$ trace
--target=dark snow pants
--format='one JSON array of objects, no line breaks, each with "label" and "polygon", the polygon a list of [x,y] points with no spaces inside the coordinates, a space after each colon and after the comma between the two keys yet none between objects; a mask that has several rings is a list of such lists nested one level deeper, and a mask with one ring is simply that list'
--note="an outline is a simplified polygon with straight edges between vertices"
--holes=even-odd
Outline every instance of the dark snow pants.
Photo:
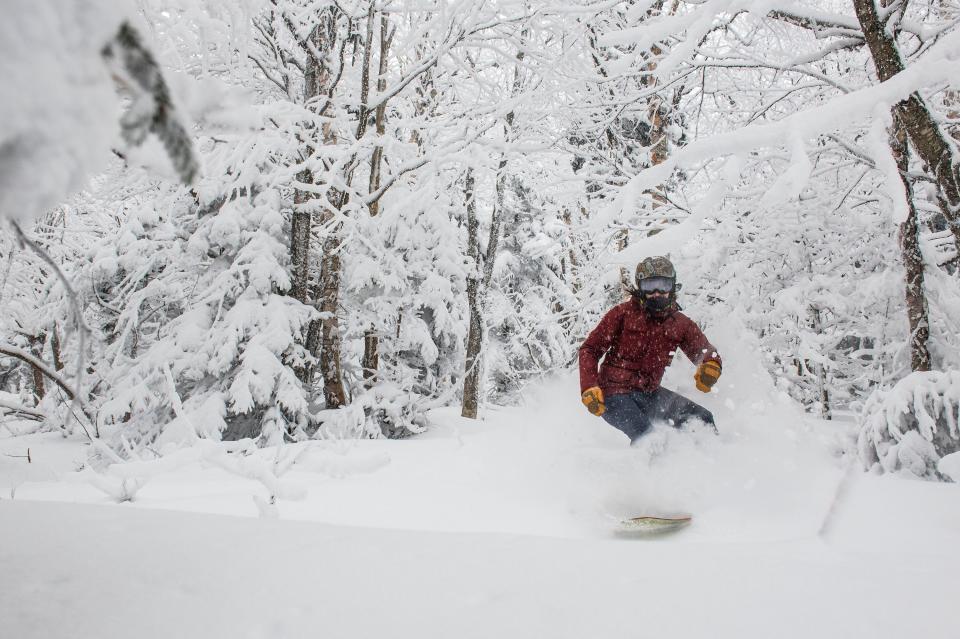
[{"label": "dark snow pants", "polygon": [[606,411],[602,415],[604,420],[627,435],[633,443],[650,429],[653,421],[662,421],[678,428],[682,427],[686,421],[692,418],[698,419],[715,430],[716,426],[711,412],[705,408],[676,393],[663,388],[650,392],[635,391],[628,393],[613,395],[605,398]]}]

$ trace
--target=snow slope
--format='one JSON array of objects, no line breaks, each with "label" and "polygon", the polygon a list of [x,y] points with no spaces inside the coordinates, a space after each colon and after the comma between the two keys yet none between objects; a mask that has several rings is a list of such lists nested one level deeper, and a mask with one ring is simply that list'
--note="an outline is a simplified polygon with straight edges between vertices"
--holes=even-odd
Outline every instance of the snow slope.
[{"label": "snow slope", "polygon": [[[5,592],[0,601],[0,637],[370,637],[385,634],[397,637],[647,637],[669,632],[672,637],[957,637],[953,608],[960,561],[960,486],[844,473],[841,452],[850,425],[804,418],[745,358],[729,358],[719,390],[700,398],[719,418],[721,435],[660,429],[631,449],[622,435],[582,410],[573,377],[551,380],[529,390],[526,407],[490,409],[482,421],[462,420],[452,408],[434,411],[435,428],[423,436],[403,441],[313,442],[219,458],[197,447],[172,454],[159,464],[76,472],[86,456],[84,443],[49,434],[0,439],[0,452],[21,456],[30,447],[32,462],[0,455],[0,558]],[[612,527],[621,516],[663,511],[694,512],[694,525],[666,539],[620,539]],[[680,361],[669,370],[666,385],[692,396],[691,366]],[[125,480],[141,485],[132,502],[116,505],[110,495]],[[276,480],[266,471],[289,466]],[[281,499],[266,505],[270,487]],[[832,510],[828,533],[818,535]]]},{"label": "snow slope", "polygon": [[815,540],[691,545],[681,543],[556,539],[501,534],[388,531],[307,523],[114,508],[4,501],[0,507],[0,563],[4,568],[5,596],[0,599],[0,632],[9,637],[328,637],[655,637],[667,633],[672,637],[956,637],[955,592],[945,586],[955,581],[960,561],[927,548],[902,548],[892,553],[826,545]]}]

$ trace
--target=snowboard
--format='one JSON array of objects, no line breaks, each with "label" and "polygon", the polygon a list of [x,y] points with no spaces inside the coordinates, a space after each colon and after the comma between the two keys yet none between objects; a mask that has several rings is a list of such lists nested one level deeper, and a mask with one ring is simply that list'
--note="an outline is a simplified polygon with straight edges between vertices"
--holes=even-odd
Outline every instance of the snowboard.
[{"label": "snowboard", "polygon": [[646,515],[625,519],[620,521],[617,528],[617,532],[624,534],[644,536],[662,534],[676,531],[683,528],[692,522],[692,515],[684,514],[680,515],[660,516]]}]

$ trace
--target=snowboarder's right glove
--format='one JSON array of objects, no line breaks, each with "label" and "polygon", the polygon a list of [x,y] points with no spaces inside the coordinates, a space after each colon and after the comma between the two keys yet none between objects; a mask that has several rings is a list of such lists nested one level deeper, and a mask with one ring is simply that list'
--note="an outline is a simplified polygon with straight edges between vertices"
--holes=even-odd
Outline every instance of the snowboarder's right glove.
[{"label": "snowboarder's right glove", "polygon": [[696,388],[702,392],[710,392],[711,388],[719,379],[721,372],[721,367],[717,362],[710,360],[700,364],[694,376],[696,384]]},{"label": "snowboarder's right glove", "polygon": [[605,412],[605,407],[603,393],[600,387],[591,387],[582,393],[581,398],[582,402],[593,415],[600,416]]}]

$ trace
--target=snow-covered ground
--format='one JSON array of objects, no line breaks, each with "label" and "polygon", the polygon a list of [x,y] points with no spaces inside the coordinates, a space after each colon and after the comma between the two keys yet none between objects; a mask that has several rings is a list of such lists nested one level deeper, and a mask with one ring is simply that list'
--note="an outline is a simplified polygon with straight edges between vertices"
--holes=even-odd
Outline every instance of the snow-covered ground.
[{"label": "snow-covered ground", "polygon": [[[579,406],[574,378],[555,379],[530,390],[525,407],[488,410],[483,421],[462,420],[453,409],[435,410],[432,431],[405,441],[320,441],[242,455],[199,446],[172,454],[163,462],[97,474],[83,466],[87,445],[52,434],[0,438],[0,572],[0,637],[45,637],[648,637],[956,637],[960,629],[953,610],[960,569],[960,486],[845,473],[841,450],[851,424],[806,419],[761,375],[730,361],[717,393],[700,397],[719,417],[721,435],[664,430],[653,433],[638,448]],[[614,523],[623,516],[664,511],[693,512],[694,525],[667,538],[618,538]],[[666,385],[692,395],[689,365],[678,363],[669,372]],[[124,482],[134,501],[117,504]],[[29,446],[32,463],[9,455],[23,455]]]}]

